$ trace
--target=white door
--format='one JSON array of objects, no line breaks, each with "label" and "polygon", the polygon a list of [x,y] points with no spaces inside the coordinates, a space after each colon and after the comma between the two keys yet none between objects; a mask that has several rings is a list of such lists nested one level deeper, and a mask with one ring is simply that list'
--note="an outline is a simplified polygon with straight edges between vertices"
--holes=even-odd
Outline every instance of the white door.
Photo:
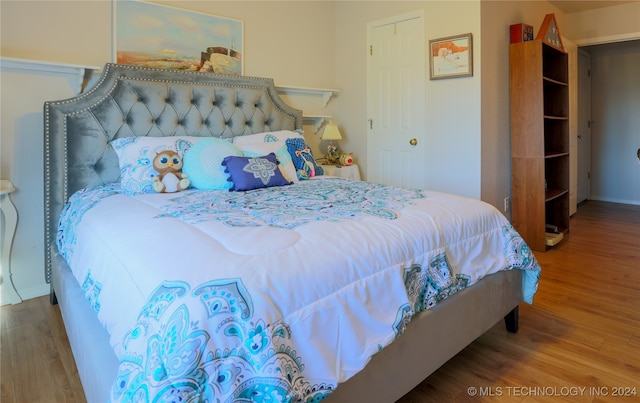
[{"label": "white door", "polygon": [[426,180],[425,115],[425,60],[426,54],[424,34],[424,16],[422,12],[416,12],[371,23],[368,27],[369,42],[367,70],[368,79],[367,166],[367,180],[391,185],[415,188],[424,188]]},{"label": "white door", "polygon": [[587,200],[590,195],[591,148],[591,79],[590,75],[591,63],[590,54],[580,49],[578,56],[578,132],[577,191],[577,202],[580,203]]}]

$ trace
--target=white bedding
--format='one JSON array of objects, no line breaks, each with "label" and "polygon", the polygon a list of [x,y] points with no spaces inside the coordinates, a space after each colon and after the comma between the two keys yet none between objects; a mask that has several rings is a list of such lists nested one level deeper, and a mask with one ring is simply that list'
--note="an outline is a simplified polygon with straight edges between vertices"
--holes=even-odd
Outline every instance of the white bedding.
[{"label": "white bedding", "polygon": [[115,184],[74,194],[60,221],[59,248],[110,335],[112,345],[122,364],[112,392],[112,401],[196,396],[215,402],[259,397],[295,401],[322,397],[363,368],[373,354],[399,337],[411,316],[489,274],[514,268],[525,270],[523,289],[527,303],[533,300],[540,269],[531,252],[503,215],[487,203],[437,192],[407,190],[337,178],[322,177],[289,185],[247,192],[189,191],[176,194],[121,195]]}]

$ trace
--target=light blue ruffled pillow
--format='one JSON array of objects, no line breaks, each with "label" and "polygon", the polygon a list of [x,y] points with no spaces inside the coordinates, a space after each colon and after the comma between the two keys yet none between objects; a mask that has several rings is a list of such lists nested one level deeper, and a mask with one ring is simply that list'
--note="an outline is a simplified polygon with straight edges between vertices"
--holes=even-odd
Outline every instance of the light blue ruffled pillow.
[{"label": "light blue ruffled pillow", "polygon": [[227,140],[215,138],[205,138],[190,148],[189,153],[186,154],[183,160],[183,173],[187,174],[193,187],[203,190],[217,190],[230,189],[232,185],[228,180],[229,176],[222,165],[223,158],[230,156],[243,156],[242,151]]}]

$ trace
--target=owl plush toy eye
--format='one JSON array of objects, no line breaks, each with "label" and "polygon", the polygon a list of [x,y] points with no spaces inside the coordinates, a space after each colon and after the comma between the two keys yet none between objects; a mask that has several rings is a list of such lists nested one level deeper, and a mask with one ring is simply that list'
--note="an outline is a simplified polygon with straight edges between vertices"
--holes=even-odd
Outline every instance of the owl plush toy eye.
[{"label": "owl plush toy eye", "polygon": [[153,167],[158,174],[154,179],[153,187],[156,192],[162,193],[166,192],[169,193],[181,191],[189,187],[190,181],[187,174],[182,173],[182,158],[177,152],[170,150],[166,150],[157,154],[153,161]]}]

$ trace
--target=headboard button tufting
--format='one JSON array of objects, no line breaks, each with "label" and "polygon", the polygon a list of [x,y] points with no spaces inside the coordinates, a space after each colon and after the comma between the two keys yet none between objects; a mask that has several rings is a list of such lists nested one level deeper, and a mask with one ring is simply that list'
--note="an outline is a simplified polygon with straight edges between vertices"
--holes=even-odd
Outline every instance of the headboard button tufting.
[{"label": "headboard button tufting", "polygon": [[[47,184],[45,191],[46,245],[54,245],[57,232],[58,219],[67,197],[79,189],[118,181],[120,176],[117,156],[111,145],[105,143],[101,154],[94,160],[86,161],[83,151],[91,139],[86,133],[103,133],[105,141],[115,138],[135,136],[195,135],[231,139],[235,136],[252,134],[261,131],[301,129],[302,111],[292,108],[277,96],[272,79],[251,77],[219,75],[213,73],[201,74],[194,81],[194,73],[170,69],[142,68],[124,65],[107,64],[100,79],[92,90],[75,98],[45,102],[45,161]],[[46,281],[51,279],[51,248],[46,247]],[[262,110],[257,113],[251,105]],[[201,123],[208,127],[201,130]]]}]

